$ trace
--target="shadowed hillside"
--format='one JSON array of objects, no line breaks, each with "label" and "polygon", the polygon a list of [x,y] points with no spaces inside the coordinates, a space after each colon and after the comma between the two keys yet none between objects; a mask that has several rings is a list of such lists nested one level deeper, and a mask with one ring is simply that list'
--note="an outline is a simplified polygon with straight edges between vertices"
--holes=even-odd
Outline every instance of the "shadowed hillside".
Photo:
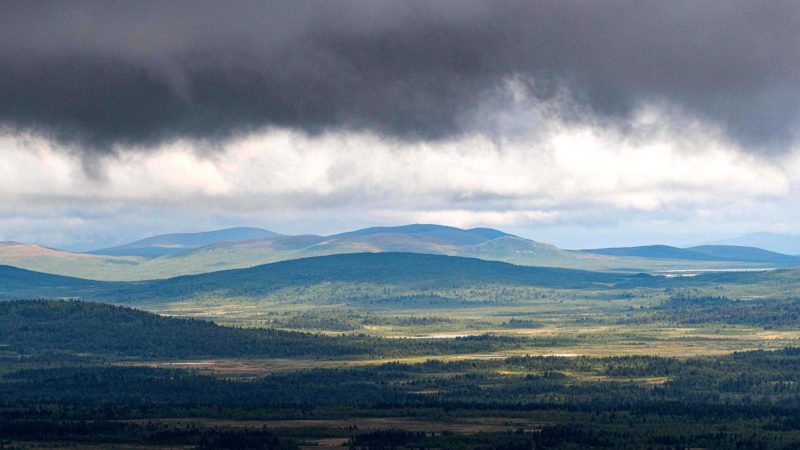
[{"label": "shadowed hillside", "polygon": [[259,296],[282,288],[338,282],[351,283],[369,283],[381,285],[394,285],[418,289],[441,289],[491,284],[567,288],[601,287],[620,283],[639,282],[652,278],[648,276],[594,272],[566,269],[519,266],[505,263],[469,258],[407,253],[357,253],[298,259],[249,268],[119,285],[111,295],[129,302],[157,298],[184,298],[203,293],[217,293],[229,296]]},{"label": "shadowed hillside", "polygon": [[488,349],[511,348],[523,343],[523,339],[504,337],[481,336],[452,340],[389,340],[361,335],[355,336],[328,336],[270,329],[237,328],[221,326],[208,321],[167,317],[129,308],[89,302],[32,300],[0,302],[0,348],[20,354],[39,354],[45,352],[64,352],[86,354],[151,358],[229,357],[349,357],[459,353]]},{"label": "shadowed hillside", "polygon": [[[167,279],[136,282],[94,282],[80,279],[71,285],[72,279],[11,268],[5,270],[24,273],[27,281],[0,286],[0,292],[7,297],[20,296],[53,296],[54,291],[62,295],[118,302],[137,302],[146,300],[186,298],[202,294],[255,297],[284,288],[316,285],[324,283],[363,283],[398,286],[408,289],[441,289],[494,284],[501,285],[534,286],[553,288],[603,288],[614,284],[649,282],[650,276],[594,272],[554,268],[518,266],[506,263],[469,258],[409,253],[357,253],[298,259],[263,265],[245,269],[229,270]],[[43,278],[41,285],[37,277]]]},{"label": "shadowed hillside", "polygon": [[50,298],[57,297],[86,297],[95,295],[95,291],[112,284],[108,283],[31,271],[9,266],[0,266],[0,300],[4,299],[46,297]]}]

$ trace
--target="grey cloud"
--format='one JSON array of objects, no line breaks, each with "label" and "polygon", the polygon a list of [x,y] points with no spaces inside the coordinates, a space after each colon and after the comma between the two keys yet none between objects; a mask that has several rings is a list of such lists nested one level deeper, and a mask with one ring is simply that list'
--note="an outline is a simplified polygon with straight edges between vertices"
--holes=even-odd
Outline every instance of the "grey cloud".
[{"label": "grey cloud", "polygon": [[[0,123],[14,128],[32,130],[97,151],[107,151],[116,144],[146,146],[175,137],[219,139],[267,126],[285,126],[313,133],[332,129],[367,130],[403,139],[439,139],[471,131],[482,126],[469,115],[493,96],[504,80],[512,76],[530,82],[536,99],[544,101],[564,87],[594,120],[624,121],[641,102],[665,102],[719,126],[741,145],[757,150],[785,148],[798,137],[800,106],[800,1],[748,2],[630,0],[598,2],[562,1],[491,2],[351,1],[298,1],[286,2],[57,2],[0,1]],[[588,119],[579,113],[573,120]]]}]

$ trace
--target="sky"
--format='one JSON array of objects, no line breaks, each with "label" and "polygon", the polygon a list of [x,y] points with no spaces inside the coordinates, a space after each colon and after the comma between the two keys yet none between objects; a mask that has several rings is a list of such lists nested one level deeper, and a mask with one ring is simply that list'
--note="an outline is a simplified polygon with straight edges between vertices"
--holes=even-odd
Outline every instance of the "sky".
[{"label": "sky", "polygon": [[660,243],[687,245],[758,231],[800,233],[800,2],[792,1],[456,1],[246,1],[30,2],[0,1],[0,238],[70,249],[98,248],[164,232],[197,231],[233,226],[258,226],[289,234],[327,234],[366,226],[435,223],[464,227],[487,226],[568,248]]}]

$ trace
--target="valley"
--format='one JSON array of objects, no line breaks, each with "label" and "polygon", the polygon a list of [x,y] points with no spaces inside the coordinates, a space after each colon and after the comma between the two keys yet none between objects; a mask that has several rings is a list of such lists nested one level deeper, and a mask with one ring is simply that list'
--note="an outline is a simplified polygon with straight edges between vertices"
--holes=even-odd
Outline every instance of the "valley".
[{"label": "valley", "polygon": [[[460,256],[475,245],[499,248],[519,239],[490,230],[463,230],[415,225],[410,236],[388,238],[386,228],[341,237],[357,244],[344,251],[319,237],[269,237],[207,244],[210,234],[161,238],[78,258],[119,258],[145,265],[225,249],[231,259],[254,252],[246,267],[132,281],[89,279],[0,265],[0,448],[101,447],[112,444],[121,448],[467,448],[659,448],[725,442],[732,446],[769,448],[800,444],[794,425],[800,368],[800,269],[775,261],[790,257],[734,248],[744,261],[729,261],[732,249],[681,249],[658,247],[588,250],[583,257],[656,262],[649,266],[607,271],[513,264],[492,259]],[[298,242],[331,250],[331,254],[308,256],[306,252],[265,264],[257,264],[265,248]],[[779,266],[768,270],[751,266],[769,260]],[[683,268],[657,270],[675,262]]]},{"label": "valley", "polygon": [[294,0],[288,1],[0,0],[0,450],[799,450],[800,442],[800,1],[743,2],[609,0],[437,1]]}]

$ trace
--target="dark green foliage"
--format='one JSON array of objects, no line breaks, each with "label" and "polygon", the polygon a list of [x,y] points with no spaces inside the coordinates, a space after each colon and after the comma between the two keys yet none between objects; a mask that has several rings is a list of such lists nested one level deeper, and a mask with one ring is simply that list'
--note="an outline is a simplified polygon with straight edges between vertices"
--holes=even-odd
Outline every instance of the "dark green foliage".
[{"label": "dark green foliage", "polygon": [[[345,405],[370,406],[382,404],[426,406],[457,405],[479,408],[489,407],[503,409],[565,407],[608,411],[636,408],[670,411],[682,404],[684,414],[745,415],[762,413],[760,409],[800,411],[800,350],[788,349],[783,351],[742,353],[724,357],[687,359],[648,357],[564,358],[542,357],[515,357],[504,360],[468,360],[453,362],[432,361],[422,364],[391,364],[344,369],[319,369],[277,374],[246,381],[231,381],[187,371],[131,367],[85,367],[22,370],[6,375],[0,385],[0,398],[7,402],[40,402],[147,404],[184,404]],[[609,377],[605,382],[583,381],[568,374],[583,374]],[[662,378],[664,382],[651,384],[635,381],[648,377]],[[521,373],[515,377],[502,372]],[[694,411],[690,405],[702,405]]]},{"label": "dark green foliage", "polygon": [[692,296],[673,296],[667,301],[650,311],[645,312],[620,321],[629,324],[660,322],[682,325],[697,325],[715,323],[746,325],[757,326],[767,328],[787,328],[800,326],[800,300],[733,300],[726,297]]},{"label": "dark green foliage", "polygon": [[[125,283],[92,282],[85,280],[72,284],[74,279],[25,271],[26,281],[22,283],[7,283],[0,277],[0,294],[7,298],[29,296],[38,292],[40,297],[64,296],[124,303],[171,299],[181,299],[203,294],[214,294],[230,296],[257,297],[285,288],[335,282],[367,283],[402,286],[409,289],[443,289],[494,284],[564,288],[606,287],[622,283],[648,283],[653,276],[604,273],[566,269],[517,266],[511,264],[468,258],[412,253],[356,253],[299,259],[258,266],[246,269],[229,270],[167,279]],[[52,284],[57,281],[59,290],[54,290]],[[16,273],[6,276],[10,279],[17,277]]]},{"label": "dark green foliage", "polygon": [[[79,442],[128,442],[174,444],[245,446],[266,442],[283,449],[288,442],[280,433],[293,437],[326,433],[349,436],[351,448],[453,448],[476,449],[503,448],[796,448],[800,440],[800,349],[742,353],[723,357],[687,359],[649,357],[575,358],[517,357],[504,360],[432,361],[422,364],[395,364],[336,370],[309,370],[238,381],[184,371],[126,367],[62,368],[17,371],[0,379],[0,438],[37,439]],[[546,419],[532,428],[511,432],[478,433],[473,435],[393,430],[377,431],[287,430],[276,432],[209,430],[188,425],[178,429],[161,423],[143,427],[141,418],[168,416],[246,418],[314,418],[345,419],[349,417],[395,415],[424,418],[536,417]],[[641,377],[664,378],[662,383],[650,384],[636,380]],[[605,381],[583,380],[580,375],[607,376]],[[134,426],[123,419],[140,419]]]},{"label": "dark green foliage", "polygon": [[244,357],[301,357],[306,358],[373,357],[468,353],[500,350],[518,347],[530,342],[522,338],[486,335],[451,339],[384,339],[363,335],[329,336],[280,330],[224,327],[208,321],[167,317],[123,307],[88,302],[68,301],[0,301],[0,344],[19,354],[36,354],[48,351],[151,358]]},{"label": "dark green foliage", "polygon": [[365,352],[339,338],[266,329],[240,329],[220,326],[208,321],[172,318],[115,306],[94,303],[66,301],[14,301],[0,303],[0,342],[19,353],[26,354],[47,351],[64,351],[95,354],[169,358],[186,357],[253,355],[264,356],[276,356],[353,355]]},{"label": "dark green foliage", "polygon": [[242,450],[288,450],[297,448],[296,444],[286,439],[281,438],[269,431],[256,429],[214,429],[191,424],[187,426],[178,426],[149,422],[144,424],[107,421],[103,420],[95,421],[44,420],[40,419],[0,421],[0,436],[9,439],[49,441],[57,441],[66,439],[84,444],[138,444],[152,446],[181,446],[190,445],[197,449]]},{"label": "dark green foliage", "polygon": [[526,319],[512,318],[507,322],[503,324],[504,327],[512,329],[527,328],[539,328],[545,326],[542,322],[530,319]]},{"label": "dark green foliage", "polygon": [[244,269],[224,271],[141,283],[132,283],[117,291],[115,295],[132,300],[148,298],[180,298],[200,293],[221,291],[230,296],[255,296],[262,295],[280,288],[331,282],[357,282],[396,285],[417,288],[431,288],[442,289],[474,285],[493,284],[522,285],[550,287],[586,287],[602,283],[612,284],[628,281],[632,276],[565,269],[527,267],[475,259],[434,255],[406,253],[362,253],[298,259]]},{"label": "dark green foliage", "polygon": [[351,438],[349,443],[352,450],[392,450],[437,449],[525,450],[538,449],[632,449],[725,448],[735,449],[770,448],[788,444],[778,439],[772,440],[736,431],[697,431],[690,429],[679,432],[651,427],[646,423],[631,427],[629,422],[613,427],[601,427],[596,424],[574,423],[567,425],[548,425],[534,431],[499,432],[468,435],[447,433],[437,434],[391,430],[364,433]]},{"label": "dark green foliage", "polygon": [[42,274],[6,267],[0,270],[0,299],[69,297],[125,304],[163,304],[178,300],[195,299],[261,299],[285,290],[312,290],[316,287],[336,287],[354,295],[341,298],[350,306],[363,309],[438,309],[467,307],[492,307],[508,297],[472,298],[469,302],[443,296],[442,292],[455,289],[483,289],[546,288],[577,295],[575,291],[590,292],[599,299],[606,293],[642,288],[663,288],[668,290],[712,288],[720,284],[762,286],[766,289],[796,289],[799,270],[755,272],[708,273],[692,277],[667,278],[640,274],[605,273],[565,269],[518,266],[505,263],[458,257],[407,253],[357,253],[299,259],[253,267],[165,279],[136,282],[99,282]]},{"label": "dark green foliage", "polygon": [[267,322],[272,326],[278,328],[341,331],[352,331],[361,329],[366,326],[384,326],[388,325],[405,327],[414,326],[425,326],[451,323],[451,320],[443,317],[415,316],[392,316],[348,310],[332,309],[334,310],[314,310],[273,318]]},{"label": "dark green foliage", "polygon": [[92,281],[77,278],[48,274],[27,270],[5,265],[0,265],[0,285],[5,289],[24,289],[30,287],[43,287],[84,286],[93,285]]},{"label": "dark green foliage", "polygon": [[42,369],[19,371],[5,377],[6,383],[0,383],[0,397],[9,402],[96,404],[149,405],[153,404],[172,405],[220,404],[231,405],[358,405],[414,403],[418,395],[390,386],[391,381],[401,379],[399,374],[383,371],[354,370],[350,371],[322,370],[275,375],[247,382],[234,382],[186,371],[131,367],[115,367],[95,368],[82,368]]}]

